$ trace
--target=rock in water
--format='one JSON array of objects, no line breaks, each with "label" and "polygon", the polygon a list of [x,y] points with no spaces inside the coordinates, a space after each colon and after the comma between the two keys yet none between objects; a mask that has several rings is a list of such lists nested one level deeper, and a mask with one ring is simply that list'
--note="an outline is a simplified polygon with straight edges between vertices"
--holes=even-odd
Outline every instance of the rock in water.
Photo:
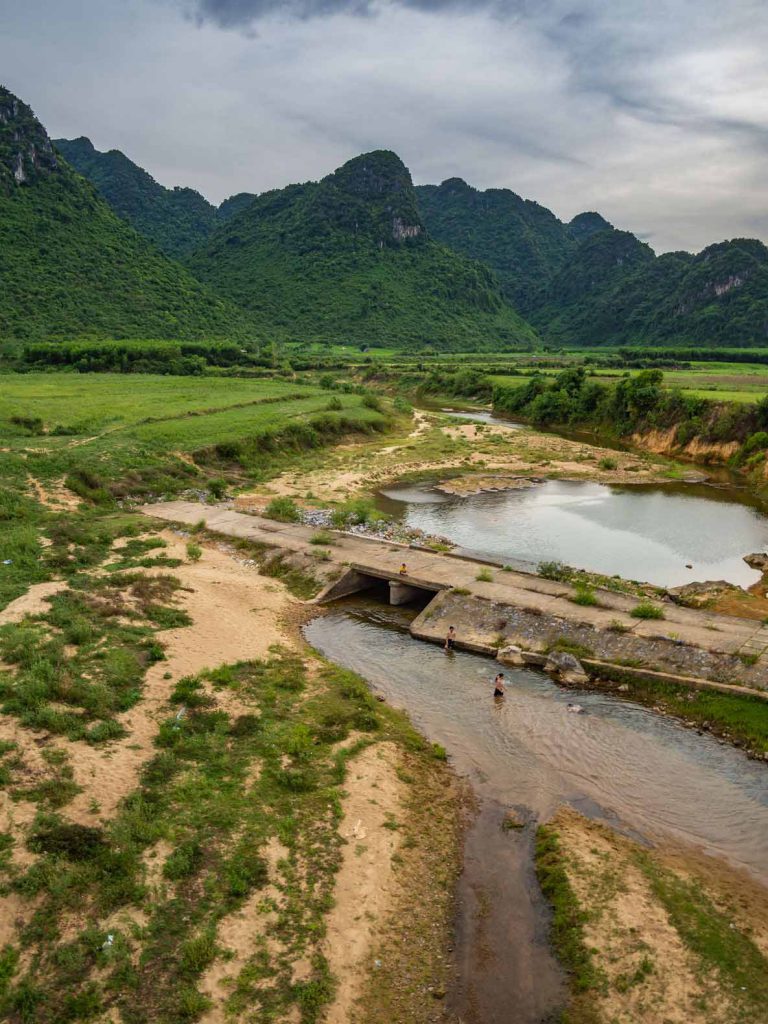
[{"label": "rock in water", "polygon": [[508,666],[521,666],[525,663],[523,657],[521,648],[516,645],[508,645],[499,649],[497,653],[497,660],[502,664]]},{"label": "rock in water", "polygon": [[580,662],[573,654],[563,651],[553,651],[548,655],[544,670],[559,682],[576,685],[586,683],[590,677]]}]

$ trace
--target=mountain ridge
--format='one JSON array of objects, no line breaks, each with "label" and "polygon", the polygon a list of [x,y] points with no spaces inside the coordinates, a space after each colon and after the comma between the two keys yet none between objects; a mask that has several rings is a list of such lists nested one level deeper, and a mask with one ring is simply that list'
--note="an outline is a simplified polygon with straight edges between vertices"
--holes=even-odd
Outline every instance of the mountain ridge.
[{"label": "mountain ridge", "polygon": [[188,261],[194,273],[254,315],[264,328],[272,327],[291,339],[334,340],[379,344],[399,339],[406,347],[433,346],[441,349],[528,344],[536,340],[535,331],[505,302],[493,271],[433,241],[425,229],[408,169],[392,151],[380,150],[357,156],[317,182],[308,182],[266,192],[216,231],[207,244]]},{"label": "mountain ridge", "polygon": [[0,85],[0,330],[0,337],[31,340],[82,336],[159,338],[246,337],[253,332],[245,315],[194,279],[187,270],[157,251],[150,242],[114,214],[92,185],[78,174],[58,155],[45,130],[28,105]]}]

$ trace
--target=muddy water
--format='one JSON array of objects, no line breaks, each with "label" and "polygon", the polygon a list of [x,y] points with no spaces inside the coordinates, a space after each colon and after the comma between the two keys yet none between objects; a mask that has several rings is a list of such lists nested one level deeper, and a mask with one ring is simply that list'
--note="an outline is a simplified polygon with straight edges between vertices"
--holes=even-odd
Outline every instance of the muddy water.
[{"label": "muddy water", "polygon": [[[405,709],[426,737],[445,746],[457,771],[468,776],[481,799],[481,813],[467,839],[465,873],[460,893],[458,977],[454,1000],[454,1012],[466,1022],[536,1024],[563,1004],[562,979],[546,945],[546,911],[534,881],[531,860],[533,827],[511,834],[500,829],[504,809],[513,806],[533,822],[544,820],[563,802],[648,842],[668,838],[691,845],[743,868],[768,885],[768,771],[736,750],[691,731],[640,706],[601,694],[560,690],[542,674],[525,669],[508,669],[508,695],[502,702],[492,699],[490,681],[498,666],[489,659],[460,652],[448,656],[439,648],[413,640],[406,632],[408,611],[359,601],[349,602],[306,626],[306,639],[331,659],[359,673],[390,702]],[[567,712],[568,702],[579,702],[584,713]]]},{"label": "muddy water", "polygon": [[744,563],[743,554],[768,548],[768,517],[761,509],[741,502],[734,493],[698,485],[608,486],[592,482],[552,480],[525,489],[483,493],[463,497],[445,494],[428,485],[394,486],[383,491],[379,503],[385,512],[429,533],[448,537],[463,550],[529,569],[540,562],[554,560],[592,571],[670,587],[698,580],[725,580],[744,587],[758,581],[761,575]]}]

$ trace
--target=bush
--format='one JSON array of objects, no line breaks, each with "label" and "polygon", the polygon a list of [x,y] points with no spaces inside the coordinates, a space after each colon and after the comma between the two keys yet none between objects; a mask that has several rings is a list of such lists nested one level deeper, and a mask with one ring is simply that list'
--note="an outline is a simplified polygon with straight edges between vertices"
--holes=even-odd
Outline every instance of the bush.
[{"label": "bush", "polygon": [[575,585],[575,592],[570,598],[572,603],[582,606],[599,606],[599,602],[592,588],[588,585],[584,583],[580,583]]},{"label": "bush", "polygon": [[333,535],[328,530],[320,530],[313,535],[310,540],[310,543],[314,545],[329,545],[334,543]]},{"label": "bush", "polygon": [[365,394],[362,399],[362,405],[367,408],[371,409],[378,412],[382,411],[381,399],[377,395],[371,394]]},{"label": "bush", "polygon": [[332,514],[333,525],[342,528],[348,525],[359,525],[378,521],[386,517],[377,510],[372,499],[366,498],[358,498],[347,502],[335,509]]},{"label": "bush", "polygon": [[341,399],[337,396],[333,396],[329,401],[326,406],[326,411],[341,411],[343,407]]},{"label": "bush", "polygon": [[493,582],[493,575],[490,569],[481,569],[476,576],[476,580],[482,582]]},{"label": "bush", "polygon": [[274,520],[284,522],[299,522],[301,517],[300,511],[297,505],[291,498],[285,497],[276,497],[269,502],[264,512],[265,516]]},{"label": "bush", "polygon": [[664,611],[659,607],[648,601],[641,601],[630,612],[631,616],[639,619],[650,620],[660,620],[665,618]]},{"label": "bush", "polygon": [[67,823],[56,823],[40,828],[34,832],[28,843],[33,852],[61,855],[75,861],[85,861],[94,859],[107,849],[107,844],[102,830],[98,828]]},{"label": "bush", "polygon": [[187,543],[186,548],[187,555],[190,561],[197,562],[202,557],[203,551],[202,547],[198,544],[192,541]]},{"label": "bush", "polygon": [[598,468],[602,470],[615,470],[618,464],[616,459],[609,457],[602,457],[598,462]]},{"label": "bush", "polygon": [[226,493],[226,481],[221,478],[216,478],[208,480],[208,489],[212,497],[217,500],[223,499]]}]

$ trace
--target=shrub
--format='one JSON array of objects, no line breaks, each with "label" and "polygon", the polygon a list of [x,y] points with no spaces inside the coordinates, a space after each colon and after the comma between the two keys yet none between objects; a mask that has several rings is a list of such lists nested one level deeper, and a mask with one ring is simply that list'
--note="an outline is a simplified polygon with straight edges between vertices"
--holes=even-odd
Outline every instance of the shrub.
[{"label": "shrub", "polygon": [[192,541],[187,543],[186,548],[187,555],[190,561],[197,562],[202,557],[203,551],[202,547],[198,544]]},{"label": "shrub", "polygon": [[599,602],[592,588],[588,585],[584,583],[577,583],[574,594],[570,597],[572,603],[582,606],[599,606]]},{"label": "shrub", "polygon": [[602,457],[598,462],[598,467],[602,470],[615,470],[618,464],[615,458],[609,457]]},{"label": "shrub", "polygon": [[665,618],[664,612],[661,608],[649,601],[641,601],[631,610],[630,614],[635,618],[649,620],[660,620]]},{"label": "shrub", "polygon": [[334,526],[341,527],[348,525],[359,525],[378,521],[386,517],[377,510],[372,499],[368,498],[358,498],[347,502],[335,509],[332,514],[332,521]]},{"label": "shrub", "polygon": [[490,569],[481,569],[476,576],[476,580],[482,582],[493,582],[493,575]]},{"label": "shrub", "polygon": [[225,480],[221,478],[213,478],[208,481],[208,489],[212,497],[217,500],[223,499],[225,495],[227,485]]},{"label": "shrub", "polygon": [[375,411],[381,412],[382,408],[380,399],[377,395],[368,393],[364,395],[362,399],[362,405]]},{"label": "shrub", "polygon": [[326,411],[341,411],[343,407],[343,404],[341,400],[338,396],[333,396],[328,402],[326,406]]},{"label": "shrub", "polygon": [[203,851],[199,843],[193,840],[188,840],[183,842],[170,853],[163,867],[163,875],[170,880],[178,880],[190,876],[196,872],[201,864]]},{"label": "shrub", "polygon": [[283,522],[298,522],[300,519],[300,511],[297,505],[291,498],[285,497],[276,497],[271,500],[267,506],[264,513],[268,518]]},{"label": "shrub", "polygon": [[566,581],[570,579],[571,572],[570,568],[563,563],[558,561],[546,561],[538,564],[537,570],[537,574],[543,578],[556,581]]},{"label": "shrub", "polygon": [[34,832],[28,843],[33,852],[61,855],[75,861],[87,861],[98,857],[107,847],[103,831],[98,828],[69,823],[55,823],[43,827]]},{"label": "shrub", "polygon": [[630,631],[630,627],[617,619],[612,619],[608,627],[607,626],[608,631],[620,634],[624,634]]},{"label": "shrub", "polygon": [[320,530],[313,535],[310,540],[310,543],[314,545],[328,545],[333,544],[334,540],[333,536],[328,530]]}]

